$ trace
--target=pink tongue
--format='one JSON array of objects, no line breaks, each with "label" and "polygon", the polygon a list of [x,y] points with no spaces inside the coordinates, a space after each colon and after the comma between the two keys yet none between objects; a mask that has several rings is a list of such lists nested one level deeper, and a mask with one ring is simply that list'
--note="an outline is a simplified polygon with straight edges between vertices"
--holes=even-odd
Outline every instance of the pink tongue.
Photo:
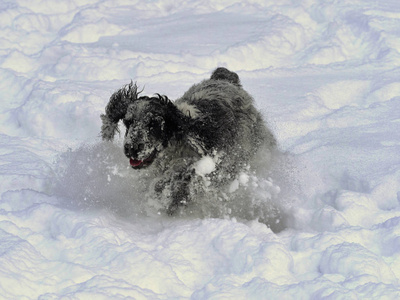
[{"label": "pink tongue", "polygon": [[131,158],[130,161],[130,165],[134,167],[140,166],[143,162],[144,161],[139,160],[135,160]]}]

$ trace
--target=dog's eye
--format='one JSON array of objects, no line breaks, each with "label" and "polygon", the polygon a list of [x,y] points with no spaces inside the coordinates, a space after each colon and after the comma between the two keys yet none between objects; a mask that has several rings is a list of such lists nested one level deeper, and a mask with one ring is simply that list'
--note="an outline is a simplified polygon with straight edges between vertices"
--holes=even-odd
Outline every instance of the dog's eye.
[{"label": "dog's eye", "polygon": [[124,119],[123,122],[126,128],[127,126],[127,128],[130,127],[132,125],[132,121],[130,120]]},{"label": "dog's eye", "polygon": [[124,119],[123,122],[126,128],[125,137],[129,134],[128,133],[129,129],[133,122],[130,120],[128,120]]},{"label": "dog's eye", "polygon": [[152,120],[149,124],[149,130],[154,134],[161,134],[162,130],[162,121],[155,119],[156,120]]},{"label": "dog's eye", "polygon": [[158,131],[162,128],[158,125],[160,124],[157,124],[153,123],[155,124],[150,124],[149,126],[149,130],[152,131]]}]

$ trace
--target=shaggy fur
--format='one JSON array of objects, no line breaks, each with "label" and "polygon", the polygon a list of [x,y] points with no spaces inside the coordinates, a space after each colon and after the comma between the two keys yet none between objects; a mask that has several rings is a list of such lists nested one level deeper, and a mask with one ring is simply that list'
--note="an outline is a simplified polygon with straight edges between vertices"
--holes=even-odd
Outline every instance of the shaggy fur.
[{"label": "shaggy fur", "polygon": [[[212,73],[211,78],[193,86],[180,98],[173,103],[165,96],[158,95],[154,97],[140,96],[136,84],[131,83],[113,94],[101,118],[103,123],[101,131],[103,140],[112,140],[118,129],[118,121],[122,119],[126,128],[124,147],[124,153],[129,158],[132,168],[141,169],[152,165],[159,174],[153,187],[154,192],[169,214],[173,214],[178,208],[191,202],[198,193],[205,193],[209,182],[218,187],[233,180],[240,170],[246,167],[262,144],[271,149],[275,147],[276,141],[272,134],[265,126],[261,115],[254,106],[252,97],[242,88],[238,75],[224,68],[218,68]],[[216,166],[207,173],[203,174],[196,169],[200,160],[208,156]],[[208,182],[204,180],[206,174]]]}]

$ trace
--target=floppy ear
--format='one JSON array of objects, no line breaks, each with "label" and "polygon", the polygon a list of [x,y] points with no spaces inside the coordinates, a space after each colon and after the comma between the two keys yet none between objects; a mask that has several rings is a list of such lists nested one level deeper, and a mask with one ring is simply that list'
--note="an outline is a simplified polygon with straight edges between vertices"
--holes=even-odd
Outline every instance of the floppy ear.
[{"label": "floppy ear", "polygon": [[101,134],[103,140],[113,140],[115,134],[118,130],[118,122],[125,117],[127,110],[128,106],[137,100],[139,92],[137,90],[137,85],[131,81],[131,83],[123,87],[112,95],[105,109],[105,113],[100,116],[102,121]]}]

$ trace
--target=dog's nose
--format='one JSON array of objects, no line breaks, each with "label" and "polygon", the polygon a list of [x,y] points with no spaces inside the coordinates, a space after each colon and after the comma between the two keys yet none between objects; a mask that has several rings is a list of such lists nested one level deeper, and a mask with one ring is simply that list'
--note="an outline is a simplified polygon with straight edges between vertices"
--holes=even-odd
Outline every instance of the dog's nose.
[{"label": "dog's nose", "polygon": [[133,158],[137,156],[137,152],[131,144],[125,144],[124,147],[124,152],[127,157],[133,157]]},{"label": "dog's nose", "polygon": [[139,152],[143,150],[144,148],[144,144],[130,145],[132,144],[127,143],[125,144],[124,145],[124,152],[126,156],[133,158],[137,157]]}]

